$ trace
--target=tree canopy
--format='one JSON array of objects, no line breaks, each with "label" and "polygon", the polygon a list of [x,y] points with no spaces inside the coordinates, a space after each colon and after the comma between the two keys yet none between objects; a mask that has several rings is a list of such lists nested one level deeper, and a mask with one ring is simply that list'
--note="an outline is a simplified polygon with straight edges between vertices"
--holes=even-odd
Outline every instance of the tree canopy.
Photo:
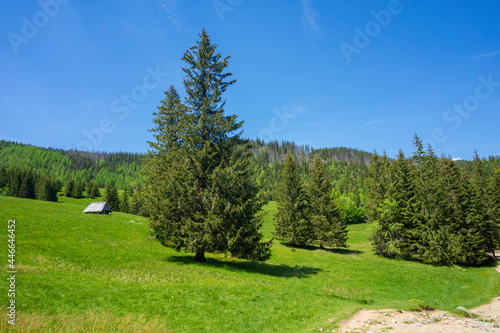
[{"label": "tree canopy", "polygon": [[252,178],[249,162],[251,151],[246,141],[240,138],[242,123],[236,121],[237,115],[225,115],[223,94],[236,80],[230,80],[232,73],[226,72],[229,56],[224,58],[216,51],[217,45],[212,43],[204,28],[196,44],[185,52],[182,59],[187,65],[183,69],[185,76],[183,82],[186,95],[183,103],[173,85],[165,93],[165,97],[154,116],[152,132],[155,140],[150,142],[150,154],[146,160],[147,198],[153,234],[165,246],[194,253],[196,261],[205,261],[205,252],[228,252],[235,257],[254,260],[267,260],[271,254],[271,242],[262,242],[261,218],[258,214],[263,203],[257,199],[258,189]]}]

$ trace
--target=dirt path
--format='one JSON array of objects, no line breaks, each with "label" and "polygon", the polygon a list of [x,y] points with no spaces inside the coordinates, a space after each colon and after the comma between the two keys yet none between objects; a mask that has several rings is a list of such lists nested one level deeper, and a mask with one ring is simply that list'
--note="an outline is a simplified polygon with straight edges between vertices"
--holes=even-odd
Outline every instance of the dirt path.
[{"label": "dirt path", "polygon": [[[410,311],[386,310],[363,310],[358,312],[352,317],[340,323],[340,327],[336,332],[360,332],[369,333],[380,332],[403,333],[421,333],[425,332],[440,333],[447,333],[500,332],[500,297],[496,297],[490,304],[483,305],[473,309],[467,310],[471,314],[468,318],[458,317],[450,313],[438,310],[432,311],[422,311],[418,312]],[[496,269],[500,274],[500,265]]]}]

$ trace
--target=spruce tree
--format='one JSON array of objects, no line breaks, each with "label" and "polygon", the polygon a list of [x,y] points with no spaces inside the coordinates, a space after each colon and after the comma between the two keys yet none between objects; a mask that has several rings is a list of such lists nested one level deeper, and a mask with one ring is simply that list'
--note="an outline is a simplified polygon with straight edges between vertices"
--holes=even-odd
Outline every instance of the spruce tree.
[{"label": "spruce tree", "polygon": [[183,69],[185,76],[183,81],[186,97],[183,104],[173,86],[165,94],[165,98],[155,114],[153,132],[156,141],[149,142],[151,150],[146,162],[145,172],[147,177],[146,197],[153,234],[164,246],[195,253],[194,260],[205,261],[205,252],[227,252],[236,257],[255,260],[267,260],[270,256],[270,242],[262,242],[260,211],[262,204],[257,198],[257,189],[251,178],[249,167],[250,147],[240,138],[242,122],[236,122],[236,115],[226,116],[222,95],[236,80],[229,80],[231,73],[225,72],[229,57],[223,58],[216,51],[217,45],[212,43],[204,28],[197,44],[186,51],[181,59],[187,64]]},{"label": "spruce tree", "polygon": [[20,169],[9,168],[10,178],[10,182],[9,195],[14,197],[18,197],[21,184],[22,180],[22,174]]},{"label": "spruce tree", "polygon": [[90,195],[91,198],[96,198],[100,196],[101,196],[101,194],[97,184],[95,181],[92,181],[92,185]]},{"label": "spruce tree", "polygon": [[330,246],[334,245],[338,247],[347,247],[347,226],[339,217],[338,211],[332,196],[332,186],[329,174],[322,160],[317,156],[315,156],[313,163],[309,170],[309,174],[307,186],[312,221],[314,228],[316,241],[319,242],[321,248],[325,245]]},{"label": "spruce tree", "polygon": [[9,178],[7,168],[6,170],[5,166],[2,166],[0,169],[0,190],[1,190],[5,187],[6,187],[9,182]]},{"label": "spruce tree", "polygon": [[478,265],[485,261],[486,257],[484,247],[484,241],[481,234],[481,228],[482,218],[476,208],[478,205],[474,201],[474,196],[471,196],[471,189],[467,177],[451,159],[442,156],[440,163],[439,185],[442,201],[439,209],[442,210],[441,218],[442,220],[441,237],[447,240],[442,247],[446,255],[441,258],[433,258],[437,261],[430,263],[445,264],[457,263],[467,265]]},{"label": "spruce tree", "polygon": [[35,199],[35,176],[33,170],[34,169],[27,169],[29,170],[21,171],[21,178],[22,180],[20,184],[19,191],[17,197],[22,198]]},{"label": "spruce tree", "polygon": [[107,203],[111,210],[118,211],[120,210],[120,200],[118,191],[116,187],[115,186],[111,186],[109,192],[108,199]]},{"label": "spruce tree", "polygon": [[89,198],[93,199],[97,197],[99,194],[99,190],[95,181],[92,180],[87,183],[86,192],[86,197]]},{"label": "spruce tree", "polygon": [[72,193],[72,197],[77,198],[78,198],[82,197],[83,193],[83,192],[85,189],[85,185],[82,179],[78,181],[75,181],[74,184]]},{"label": "spruce tree", "polygon": [[104,190],[104,192],[103,201],[108,202],[109,198],[110,190],[111,190],[111,186],[108,184],[106,184]]},{"label": "spruce tree", "polygon": [[311,243],[314,239],[314,227],[312,223],[307,198],[298,169],[298,164],[292,155],[288,154],[285,159],[283,167],[280,173],[280,180],[278,186],[277,204],[278,210],[276,217],[276,223],[275,227],[276,237],[281,240],[294,246],[305,246]]},{"label": "spruce tree", "polygon": [[431,145],[425,150],[420,138],[415,134],[413,143],[417,150],[413,154],[412,160],[414,164],[413,172],[415,189],[415,194],[417,209],[415,217],[414,241],[412,245],[413,259],[429,263],[438,263],[444,259],[448,254],[443,250],[446,245],[446,234],[443,230],[441,211],[438,208],[444,199],[440,197],[438,178],[439,170],[439,160],[435,155]]},{"label": "spruce tree", "polygon": [[129,191],[130,191],[128,186],[126,186],[123,191],[122,194],[122,196],[120,204],[120,211],[125,213],[129,213],[129,204],[130,198]]},{"label": "spruce tree", "polygon": [[140,215],[139,210],[140,212],[140,203],[137,197],[137,195],[135,191],[133,190],[132,189],[130,197],[129,212],[131,214]]},{"label": "spruce tree", "polygon": [[112,211],[119,211],[120,207],[120,201],[118,191],[115,186],[107,185],[105,187],[105,191],[103,199],[103,201],[107,202],[108,205]]},{"label": "spruce tree", "polygon": [[379,204],[381,204],[386,198],[387,194],[387,190],[386,188],[388,184],[385,180],[387,173],[383,162],[381,157],[375,153],[371,158],[368,171],[368,176],[366,184],[367,190],[366,215],[369,222],[373,222],[379,220],[378,211]]},{"label": "spruce tree", "polygon": [[397,206],[396,201],[392,200],[390,191],[393,183],[392,170],[393,167],[384,150],[383,156],[373,155],[370,161],[367,180],[367,191],[366,216],[370,224],[369,229],[369,238],[376,253],[385,257],[394,257],[400,252],[394,245],[395,240],[392,235],[395,229],[400,228],[396,221],[397,211]]},{"label": "spruce tree", "polygon": [[483,161],[478,154],[476,150],[474,153],[472,179],[472,196],[474,211],[473,215],[474,219],[480,226],[481,234],[484,241],[485,250],[493,253],[498,243],[497,237],[499,236],[494,217],[492,220],[490,205],[490,197],[488,191],[488,179]]},{"label": "spruce tree", "polygon": [[414,166],[412,162],[405,157],[404,153],[400,149],[397,160],[393,164],[392,172],[394,178],[390,191],[392,200],[396,203],[395,219],[394,223],[398,223],[391,226],[392,233],[391,238],[401,257],[409,259],[413,258],[413,253],[415,245],[418,241],[418,234],[417,229],[419,225],[418,220],[418,204],[416,196],[415,182],[413,176],[413,170]]},{"label": "spruce tree", "polygon": [[491,241],[487,243],[489,247],[488,251],[495,255],[495,249],[500,249],[500,174],[494,174],[490,179],[487,189],[487,203],[488,225],[491,229],[490,233],[491,237]]},{"label": "spruce tree", "polygon": [[71,177],[67,180],[64,191],[64,193],[66,197],[72,197],[75,184],[75,183]]},{"label": "spruce tree", "polygon": [[50,177],[40,177],[37,181],[35,188],[36,188],[36,200],[50,201],[57,202],[58,200],[57,193],[60,187],[58,182]]}]

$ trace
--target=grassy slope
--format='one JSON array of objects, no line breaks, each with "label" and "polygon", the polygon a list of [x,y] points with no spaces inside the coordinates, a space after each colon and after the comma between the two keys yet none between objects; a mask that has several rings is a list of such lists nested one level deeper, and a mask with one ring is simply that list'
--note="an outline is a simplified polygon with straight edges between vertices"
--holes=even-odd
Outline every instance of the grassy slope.
[{"label": "grassy slope", "polygon": [[[0,284],[0,310],[4,313],[7,302],[7,220],[15,218],[17,223],[17,281],[18,329],[68,331],[135,331],[139,328],[154,331],[170,331],[294,332],[332,328],[338,321],[363,308],[406,308],[426,305],[450,311],[461,305],[470,307],[488,302],[490,298],[500,295],[500,275],[491,268],[432,267],[417,263],[380,258],[372,254],[366,238],[366,225],[350,226],[350,250],[291,249],[275,241],[273,258],[266,263],[255,263],[226,258],[222,255],[210,255],[210,263],[196,263],[191,260],[192,254],[176,253],[149,239],[148,227],[144,218],[116,212],[112,216],[86,215],[81,212],[91,200],[62,198],[59,204],[0,196],[0,221],[4,229],[0,238],[0,252],[4,253],[4,262]],[[264,230],[269,238],[273,229],[271,218],[276,209],[273,202],[266,207]],[[0,328],[6,328],[6,317],[2,314]]]}]

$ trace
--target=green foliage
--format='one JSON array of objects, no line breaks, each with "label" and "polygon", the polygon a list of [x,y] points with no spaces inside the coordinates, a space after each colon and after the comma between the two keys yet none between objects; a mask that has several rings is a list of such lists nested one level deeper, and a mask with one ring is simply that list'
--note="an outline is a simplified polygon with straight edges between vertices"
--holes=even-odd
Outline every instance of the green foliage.
[{"label": "green foliage", "polygon": [[279,172],[283,167],[283,163],[288,153],[296,156],[299,165],[298,169],[302,179],[306,180],[309,170],[313,163],[313,157],[317,155],[323,160],[330,176],[334,189],[340,193],[346,195],[352,193],[355,198],[355,203],[359,206],[364,205],[366,193],[364,184],[366,176],[368,160],[371,154],[361,151],[342,147],[336,148],[330,148],[314,149],[307,145],[298,145],[290,141],[270,141],[266,143],[258,139],[253,143],[253,158],[251,162],[251,166],[254,171],[253,176],[260,189],[259,192],[260,197],[265,200],[276,200],[277,196],[277,185],[279,181]]},{"label": "green foliage", "polygon": [[493,212],[498,211],[498,197],[496,200],[494,197],[495,178],[499,176],[494,173],[489,173],[485,166],[486,162],[480,158],[476,150],[473,161],[472,176],[471,182],[472,188],[471,198],[473,209],[470,219],[480,225],[480,231],[482,240],[487,251],[494,253],[495,249],[500,248],[500,226],[498,222],[498,218]]},{"label": "green foliage", "polygon": [[324,245],[342,247],[346,247],[347,243],[347,229],[345,221],[340,218],[338,210],[332,197],[331,198],[332,186],[329,174],[322,160],[317,155],[309,171],[309,176],[307,185],[307,189],[312,219],[316,240],[320,244],[320,248]]},{"label": "green foliage", "polygon": [[281,240],[294,246],[304,246],[309,244],[315,239],[314,228],[311,218],[307,195],[301,180],[298,169],[298,165],[293,156],[289,154],[285,160],[283,168],[280,173],[280,181],[278,187],[278,212],[276,218],[276,237]]},{"label": "green foliage", "polygon": [[0,166],[24,169],[32,168],[44,176],[49,176],[55,179],[59,179],[65,182],[71,177],[74,180],[84,180],[86,183],[91,180],[95,180],[98,186],[103,187],[107,184],[121,188],[133,184],[143,182],[143,177],[139,172],[142,168],[141,159],[144,155],[119,152],[115,153],[91,152],[45,148],[5,141],[0,141]]},{"label": "green foliage", "polygon": [[130,211],[129,203],[130,199],[130,188],[126,186],[122,193],[122,197],[120,201],[120,211],[125,213],[129,213]]},{"label": "green foliage", "polygon": [[356,205],[353,193],[345,194],[339,196],[337,192],[334,189],[331,197],[335,199],[336,210],[337,209],[340,221],[344,224],[350,224],[361,223],[365,221],[365,210],[357,205]]},{"label": "green foliage", "polygon": [[494,223],[489,222],[486,206],[488,199],[486,192],[486,180],[482,162],[476,157],[474,162],[475,168],[472,179],[449,158],[436,158],[431,147],[425,152],[419,138],[415,136],[414,142],[417,149],[411,159],[407,159],[400,150],[397,160],[391,162],[385,157],[374,157],[370,166],[368,185],[367,216],[372,225],[370,229],[370,236],[375,252],[383,256],[415,260],[434,265],[446,265],[459,264],[471,266],[479,266],[487,260],[486,251],[490,251],[494,247],[495,231]]},{"label": "green foliage", "polygon": [[486,226],[486,234],[489,236],[486,240],[486,246],[489,246],[489,251],[500,248],[500,174],[495,174],[490,180],[486,191],[487,195],[487,214],[488,220]]},{"label": "green foliage", "polygon": [[82,180],[77,180],[79,181],[75,181],[73,187],[72,194],[71,196],[75,198],[80,198],[83,196],[83,192],[85,189],[85,182]]},{"label": "green foliage", "polygon": [[107,185],[106,185],[104,194],[103,201],[105,201],[112,211],[119,211],[120,209],[120,200],[117,188],[113,186]]},{"label": "green foliage", "polygon": [[74,180],[70,177],[67,181],[64,188],[64,193],[66,197],[71,197],[73,196],[73,192],[74,190],[75,184]]},{"label": "green foliage", "polygon": [[149,211],[146,205],[145,195],[140,184],[136,184],[138,185],[133,189],[131,189],[129,209],[129,213],[142,216],[149,217]]},{"label": "green foliage", "polygon": [[261,219],[257,214],[263,203],[257,199],[258,190],[251,178],[249,167],[250,148],[240,137],[242,122],[236,122],[236,115],[225,116],[222,94],[236,81],[227,79],[233,74],[224,72],[228,64],[228,57],[223,59],[216,51],[216,45],[212,44],[207,33],[203,30],[196,45],[188,49],[181,59],[188,65],[182,69],[186,75],[183,81],[187,96],[183,105],[174,86],[165,92],[165,97],[154,116],[155,127],[151,130],[156,140],[149,143],[152,150],[146,161],[145,173],[147,177],[146,204],[150,215],[153,234],[164,246],[195,253],[195,261],[205,261],[205,252],[229,252],[233,257],[263,261],[269,259],[271,242],[262,242]]},{"label": "green foliage", "polygon": [[49,177],[41,176],[36,183],[35,189],[36,193],[36,198],[37,200],[58,202],[58,198],[57,195],[61,187],[61,183],[57,180],[55,180]]},{"label": "green foliage", "polygon": [[57,201],[57,193],[61,187],[61,183],[53,178],[44,176],[30,168],[31,169],[8,168],[2,167],[0,170],[0,195],[9,196],[13,196],[21,198],[35,199],[47,201]]},{"label": "green foliage", "polygon": [[89,198],[93,199],[100,196],[100,191],[96,182],[92,180],[88,182],[86,189],[86,197]]}]

